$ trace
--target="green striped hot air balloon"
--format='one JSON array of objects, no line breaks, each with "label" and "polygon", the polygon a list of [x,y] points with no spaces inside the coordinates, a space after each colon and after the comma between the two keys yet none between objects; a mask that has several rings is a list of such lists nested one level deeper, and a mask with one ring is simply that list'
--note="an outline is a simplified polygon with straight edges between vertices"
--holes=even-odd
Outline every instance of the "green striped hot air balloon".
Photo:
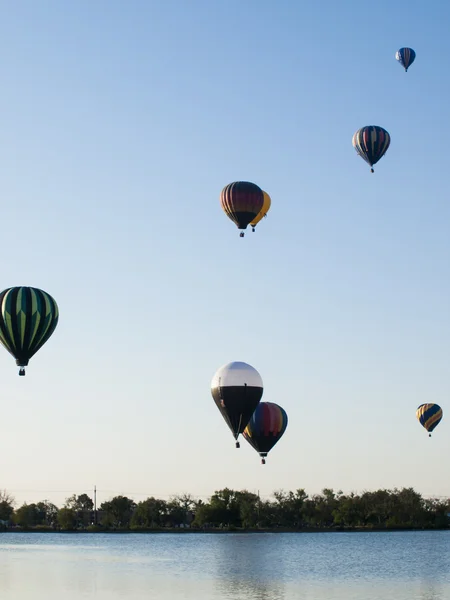
[{"label": "green striped hot air balloon", "polygon": [[25,368],[31,358],[43,345],[49,339],[56,327],[59,317],[58,307],[54,299],[46,292],[36,288],[23,286],[7,288],[0,293],[0,342],[16,360],[16,364],[20,367],[18,375],[25,376]]}]

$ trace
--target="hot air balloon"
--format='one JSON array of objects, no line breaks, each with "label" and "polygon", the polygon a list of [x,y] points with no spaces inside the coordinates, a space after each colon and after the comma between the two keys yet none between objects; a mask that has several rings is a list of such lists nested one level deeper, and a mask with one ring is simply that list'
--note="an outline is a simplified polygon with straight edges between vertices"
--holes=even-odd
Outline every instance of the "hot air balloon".
[{"label": "hot air balloon", "polygon": [[211,383],[211,391],[213,398],[223,417],[231,430],[236,441],[236,447],[239,448],[238,436],[243,432],[256,408],[263,394],[263,383],[260,375],[253,367],[243,362],[232,362],[221,367],[215,374]]},{"label": "hot air balloon", "polygon": [[264,201],[262,209],[260,211],[256,217],[250,224],[254,233],[256,225],[261,221],[263,217],[266,217],[271,205],[271,199],[269,195],[264,191],[263,190]]},{"label": "hot air balloon", "polygon": [[12,287],[0,292],[0,341],[3,345],[16,359],[16,364],[20,367],[19,375],[24,376],[26,367],[30,359],[43,345],[47,341],[54,331],[58,322],[59,314],[56,302],[49,294],[39,289],[31,287]]},{"label": "hot air balloon", "polygon": [[416,416],[422,426],[426,429],[429,434],[429,437],[431,437],[431,433],[440,422],[443,416],[443,412],[441,407],[439,405],[431,403],[423,404],[418,407],[416,411]]},{"label": "hot air balloon", "polygon": [[265,402],[260,402],[256,409],[243,433],[244,437],[251,446],[258,452],[261,457],[261,463],[265,465],[265,459],[268,453],[275,445],[285,432],[288,422],[288,418],[284,409],[275,403]]},{"label": "hot air balloon", "polygon": [[396,53],[395,57],[398,62],[403,66],[406,72],[415,59],[416,55],[415,51],[413,49],[404,47],[399,49]]},{"label": "hot air balloon", "polygon": [[[226,214],[237,226],[240,230],[245,230],[249,224],[257,217],[263,207],[264,201],[264,195],[262,190],[254,183],[243,181],[238,181],[229,184],[223,188],[220,198],[222,208]],[[244,232],[242,231],[239,236],[244,238]]]},{"label": "hot air balloon", "polygon": [[[384,128],[377,126],[365,126],[357,131],[353,136],[352,142],[357,154],[363,158],[371,167],[383,157],[390,145],[390,135]],[[371,172],[373,173],[375,169],[371,168]]]}]

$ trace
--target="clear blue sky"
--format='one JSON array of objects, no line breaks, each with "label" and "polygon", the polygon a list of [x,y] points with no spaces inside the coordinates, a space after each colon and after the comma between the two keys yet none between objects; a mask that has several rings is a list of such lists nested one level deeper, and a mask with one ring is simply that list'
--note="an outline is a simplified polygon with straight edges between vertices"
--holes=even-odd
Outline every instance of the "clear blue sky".
[{"label": "clear blue sky", "polygon": [[[450,416],[449,149],[448,1],[392,1],[144,0],[19,0],[0,3],[0,190],[2,222],[1,288],[29,284],[49,291],[60,305],[60,322],[52,338],[31,361],[26,378],[19,378],[13,358],[1,348],[0,488],[11,490],[19,502],[48,498],[59,504],[71,493],[99,488],[99,502],[119,492],[139,499],[185,492],[204,497],[225,486],[268,494],[274,490],[304,488],[312,494],[327,486],[346,491],[410,485],[425,495],[450,495],[449,479],[443,476],[450,451],[448,421]],[[281,404],[289,415],[288,429],[263,468],[255,451],[244,441],[239,451],[210,394],[210,381],[218,367],[233,360],[249,362],[261,373],[265,388],[263,399]],[[219,206],[219,193],[228,182],[242,179],[257,183],[273,197],[269,217],[243,239]],[[392,145],[371,176],[368,165],[356,155],[351,142],[354,131],[367,124],[381,125],[391,133]],[[437,401],[444,409],[444,418],[430,440],[414,416],[418,404]],[[418,57],[406,75],[393,56],[401,46],[414,47]]]}]

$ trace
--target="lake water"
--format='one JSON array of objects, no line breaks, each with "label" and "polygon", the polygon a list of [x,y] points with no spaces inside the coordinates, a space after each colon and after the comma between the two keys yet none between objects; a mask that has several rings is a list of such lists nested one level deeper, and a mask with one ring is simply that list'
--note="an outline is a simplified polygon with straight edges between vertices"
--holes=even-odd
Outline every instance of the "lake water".
[{"label": "lake water", "polygon": [[443,532],[279,534],[52,534],[0,533],[0,600],[82,600],[86,599],[167,600],[345,600],[450,600],[450,531]]}]

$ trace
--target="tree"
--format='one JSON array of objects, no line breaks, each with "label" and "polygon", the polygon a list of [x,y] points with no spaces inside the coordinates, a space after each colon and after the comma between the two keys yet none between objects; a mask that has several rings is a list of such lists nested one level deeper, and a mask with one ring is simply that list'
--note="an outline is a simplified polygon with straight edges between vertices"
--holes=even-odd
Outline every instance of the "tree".
[{"label": "tree", "polygon": [[184,494],[174,496],[172,500],[178,503],[186,512],[191,511],[193,510],[196,505],[196,501],[192,495],[188,493],[184,493]]},{"label": "tree", "polygon": [[15,523],[21,527],[27,529],[42,526],[52,527],[56,525],[58,509],[55,505],[46,500],[42,502],[29,504],[25,503],[15,511],[13,518]]},{"label": "tree", "polygon": [[79,495],[74,494],[65,500],[65,508],[71,509],[76,516],[77,520],[77,527],[82,527],[91,524],[92,511],[94,507],[94,504],[92,500],[86,493]]},{"label": "tree", "polygon": [[197,504],[196,501],[192,495],[188,493],[183,493],[185,494],[178,495],[171,499],[170,503],[172,507],[172,514],[174,519],[178,519],[179,512],[178,507],[182,509],[184,515],[182,520],[176,524],[190,524],[194,517],[194,511]]},{"label": "tree", "polygon": [[337,497],[333,489],[324,488],[321,494],[313,497],[315,504],[315,525],[322,527],[329,527],[335,524],[333,514],[339,505],[339,499],[343,492],[339,492]]},{"label": "tree", "polygon": [[276,524],[280,526],[298,528],[302,527],[308,519],[308,508],[311,504],[304,489],[300,488],[295,493],[291,491],[287,493],[282,490],[275,492],[274,495],[276,502],[274,506],[272,524]]},{"label": "tree", "polygon": [[244,490],[236,493],[236,500],[238,504],[240,521],[241,526],[245,528],[253,528],[257,526],[259,521],[259,502],[260,504],[259,496],[246,490]]},{"label": "tree", "polygon": [[448,515],[450,514],[450,499],[448,500],[442,501],[438,499],[428,499],[424,501],[424,519],[427,526],[442,528],[450,526],[450,519]]},{"label": "tree", "polygon": [[14,509],[15,501],[12,495],[5,490],[0,490],[0,521],[9,521],[13,515]]},{"label": "tree", "polygon": [[213,524],[214,517],[213,513],[213,509],[209,503],[203,503],[201,500],[196,507],[195,517],[192,523],[193,527],[204,527]]},{"label": "tree", "polygon": [[50,527],[55,527],[57,524],[58,508],[52,503],[45,500],[43,502],[39,502],[36,506],[41,516],[41,524]]},{"label": "tree", "polygon": [[172,527],[182,525],[187,525],[191,523],[194,517],[194,512],[197,503],[192,495],[187,493],[174,496],[167,504],[167,521]]},{"label": "tree", "polygon": [[198,504],[193,525],[196,526],[203,526],[208,525],[224,527],[255,527],[258,521],[259,497],[252,493],[245,490],[239,492],[227,488],[215,492],[207,504]]},{"label": "tree", "polygon": [[341,497],[338,505],[333,512],[334,523],[338,526],[351,527],[360,526],[364,524],[364,515],[361,498],[353,493],[349,494],[351,495]]},{"label": "tree", "polygon": [[[325,528],[341,527],[388,528],[450,528],[450,500],[425,499],[412,488],[366,491],[359,495],[352,493],[347,495],[326,488],[309,498],[304,489],[293,491],[276,491],[272,500],[261,501],[259,496],[246,490],[237,491],[225,488],[214,492],[208,502],[196,501],[188,494],[173,497],[168,501],[151,497],[136,505],[132,499],[122,496],[117,496],[101,505],[99,517],[104,526],[123,529],[177,527],[192,522],[192,527],[265,528],[287,527],[297,529],[309,526]],[[93,502],[87,494],[73,495],[67,499],[64,508],[58,511],[57,507],[46,500],[36,503],[24,504],[13,513],[14,499],[6,491],[0,492],[0,525],[5,526],[4,521],[12,520],[23,528],[52,527],[59,525],[62,529],[69,530],[81,528],[92,515]]]},{"label": "tree", "polygon": [[104,515],[102,519],[102,524],[108,527],[119,528],[127,528],[129,527],[132,514],[136,507],[135,503],[133,500],[123,496],[117,496],[109,501],[102,503],[99,510],[104,512]]},{"label": "tree", "polygon": [[65,506],[66,508],[70,508],[76,512],[85,511],[92,511],[94,507],[94,504],[92,500],[86,493],[77,496],[74,494],[70,497],[66,499]]},{"label": "tree", "polygon": [[401,490],[395,490],[395,503],[394,516],[395,520],[403,526],[414,527],[421,527],[426,519],[426,512],[424,506],[424,501],[421,495],[416,492],[413,488],[404,488]]},{"label": "tree", "polygon": [[64,507],[59,510],[57,517],[58,523],[63,530],[67,530],[71,531],[77,528],[77,516],[74,510],[70,508]]},{"label": "tree", "polygon": [[132,515],[131,522],[131,528],[158,528],[162,527],[166,524],[167,516],[167,505],[165,501],[151,497],[137,504],[137,505]]},{"label": "tree", "polygon": [[179,503],[176,499],[171,499],[166,505],[166,525],[170,527],[175,527],[185,525],[189,522],[189,524],[191,520],[188,512],[183,505]]},{"label": "tree", "polygon": [[231,526],[235,527],[241,525],[239,505],[238,506],[237,495],[235,491],[225,487],[223,490],[216,491],[211,498],[210,503],[211,510],[210,515],[211,522],[216,525],[225,526]]},{"label": "tree", "polygon": [[24,503],[22,506],[15,511],[14,518],[15,523],[21,527],[26,529],[31,528],[39,524],[40,518],[39,510],[35,503],[28,504]]}]

